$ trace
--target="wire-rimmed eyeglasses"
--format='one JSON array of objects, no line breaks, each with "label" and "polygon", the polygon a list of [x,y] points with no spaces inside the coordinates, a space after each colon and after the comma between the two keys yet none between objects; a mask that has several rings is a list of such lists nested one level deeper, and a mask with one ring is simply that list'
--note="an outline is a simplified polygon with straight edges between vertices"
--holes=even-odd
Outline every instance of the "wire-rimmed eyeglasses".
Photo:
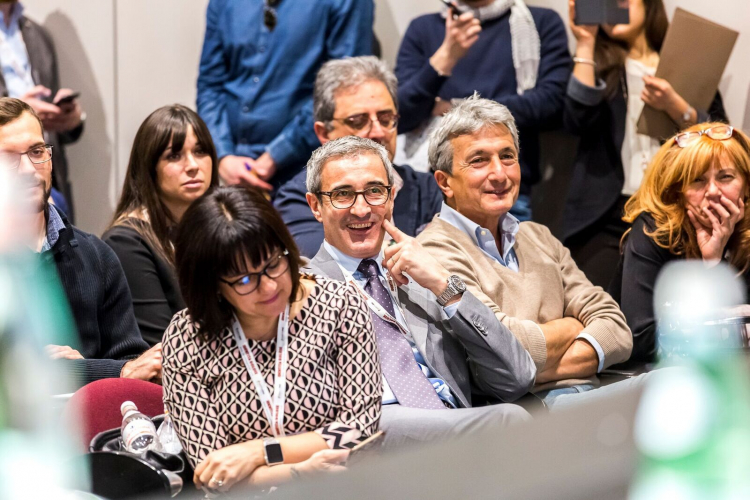
[{"label": "wire-rimmed eyeglasses", "polygon": [[702,130],[685,132],[675,136],[675,142],[680,148],[684,148],[694,143],[703,135],[705,135],[714,140],[726,140],[732,137],[734,129],[731,125],[718,125]]},{"label": "wire-rimmed eyeglasses", "polygon": [[40,145],[34,147],[23,153],[13,153],[0,151],[0,169],[10,170],[14,170],[18,168],[20,164],[22,156],[26,155],[35,167],[35,168],[40,169],[44,167],[52,158],[52,150],[53,146],[49,145]]}]

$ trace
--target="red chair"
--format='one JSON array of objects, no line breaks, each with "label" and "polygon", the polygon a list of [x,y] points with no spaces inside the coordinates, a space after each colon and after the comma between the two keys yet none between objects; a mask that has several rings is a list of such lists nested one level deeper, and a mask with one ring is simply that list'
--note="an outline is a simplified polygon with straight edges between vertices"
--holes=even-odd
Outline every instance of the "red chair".
[{"label": "red chair", "polygon": [[110,429],[120,427],[122,420],[120,407],[123,402],[128,400],[134,402],[140,412],[150,417],[161,415],[164,411],[162,386],[156,384],[139,380],[119,378],[101,380],[88,384],[75,392],[66,405],[63,415],[67,422],[80,422],[79,426],[81,431],[83,449],[87,450],[90,442],[98,433]]}]

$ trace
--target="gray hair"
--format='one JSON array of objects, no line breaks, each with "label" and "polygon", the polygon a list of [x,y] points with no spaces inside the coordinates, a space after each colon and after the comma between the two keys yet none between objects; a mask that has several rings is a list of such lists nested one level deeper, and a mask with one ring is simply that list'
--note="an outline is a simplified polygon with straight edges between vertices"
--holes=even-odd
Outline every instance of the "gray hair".
[{"label": "gray hair", "polygon": [[482,98],[475,92],[473,96],[458,101],[449,112],[444,115],[439,126],[432,131],[429,138],[428,158],[432,171],[440,170],[452,175],[453,156],[454,152],[451,140],[457,137],[474,133],[486,127],[502,125],[510,132],[517,152],[520,152],[518,133],[514,118],[507,107],[495,101]]},{"label": "gray hair", "polygon": [[385,63],[374,56],[362,56],[360,57],[350,57],[328,61],[320,68],[315,81],[313,97],[314,115],[315,120],[328,124],[334,117],[335,109],[335,94],[341,90],[356,87],[368,81],[380,81],[385,85],[398,111],[397,88],[397,79],[393,72],[389,70]]},{"label": "gray hair", "polygon": [[334,159],[353,158],[368,154],[377,156],[382,162],[385,169],[389,186],[394,184],[394,170],[387,151],[383,146],[373,140],[356,136],[346,136],[328,142],[314,151],[307,165],[306,185],[308,192],[315,194],[319,193],[321,189],[322,170],[326,163]]}]

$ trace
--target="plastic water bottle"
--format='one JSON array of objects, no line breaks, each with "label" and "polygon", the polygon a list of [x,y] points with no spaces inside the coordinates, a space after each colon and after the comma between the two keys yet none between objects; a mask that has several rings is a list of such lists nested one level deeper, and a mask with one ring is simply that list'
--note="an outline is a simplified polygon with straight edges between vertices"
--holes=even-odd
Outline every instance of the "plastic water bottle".
[{"label": "plastic water bottle", "polygon": [[165,408],[165,417],[157,432],[159,445],[157,450],[167,454],[178,455],[182,452],[182,447],[179,441],[168,411]]},{"label": "plastic water bottle", "polygon": [[157,443],[155,426],[150,418],[139,412],[135,404],[130,401],[125,401],[121,406],[121,411],[123,418],[121,429],[121,435],[125,451],[136,454],[141,454],[153,448]]}]

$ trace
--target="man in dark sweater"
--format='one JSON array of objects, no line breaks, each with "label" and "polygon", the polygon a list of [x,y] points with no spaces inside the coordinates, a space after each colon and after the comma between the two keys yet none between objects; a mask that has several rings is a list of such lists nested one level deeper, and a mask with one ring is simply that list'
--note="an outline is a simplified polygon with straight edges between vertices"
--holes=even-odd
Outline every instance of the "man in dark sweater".
[{"label": "man in dark sweater", "polygon": [[82,385],[103,378],[120,377],[159,381],[161,374],[161,344],[149,349],[141,337],[134,315],[129,291],[122,268],[113,251],[99,239],[72,226],[63,214],[48,203],[52,174],[51,147],[45,145],[41,121],[29,105],[16,98],[0,98],[0,167],[17,173],[23,216],[28,218],[29,238],[26,244],[44,260],[55,266],[78,332],[79,344],[75,347],[50,345],[46,347],[51,358],[63,360],[67,370],[76,376]]},{"label": "man in dark sweater", "polygon": [[[396,148],[396,130],[399,117],[396,99],[397,81],[395,76],[383,62],[372,56],[365,56],[331,61],[323,65],[316,78],[314,96],[315,133],[322,144],[341,137],[354,135],[370,139],[384,145],[392,161]],[[409,236],[416,236],[419,228],[428,223],[439,210],[442,202],[442,195],[432,175],[414,171],[409,165],[394,165],[396,177],[393,190],[394,201],[393,218],[396,225]],[[323,225],[316,220],[307,202],[306,170],[305,169],[281,187],[273,203],[295,239],[302,255],[311,258],[317,253],[324,239]]]},{"label": "man in dark sweater", "polygon": [[443,115],[450,108],[450,99],[468,97],[477,92],[483,97],[503,104],[512,112],[518,127],[521,144],[519,160],[522,180],[519,197],[511,213],[521,220],[529,220],[531,216],[530,198],[531,186],[540,179],[539,162],[539,132],[560,127],[563,102],[571,66],[567,35],[561,17],[553,10],[526,6],[522,0],[456,0],[463,14],[455,18],[446,12],[426,15],[414,19],[408,27],[398,53],[396,72],[399,82],[398,101],[402,118],[399,123],[399,133],[417,132],[428,125],[431,118]]}]

